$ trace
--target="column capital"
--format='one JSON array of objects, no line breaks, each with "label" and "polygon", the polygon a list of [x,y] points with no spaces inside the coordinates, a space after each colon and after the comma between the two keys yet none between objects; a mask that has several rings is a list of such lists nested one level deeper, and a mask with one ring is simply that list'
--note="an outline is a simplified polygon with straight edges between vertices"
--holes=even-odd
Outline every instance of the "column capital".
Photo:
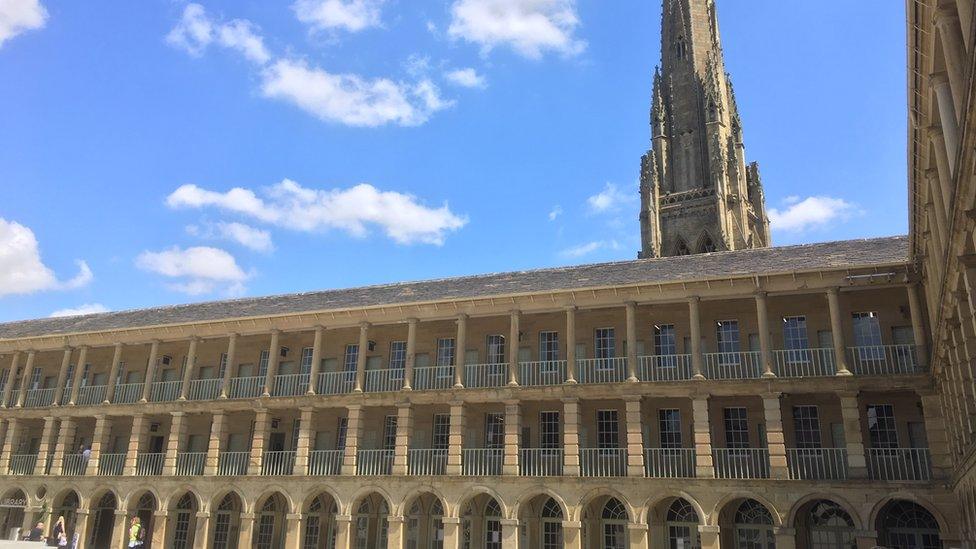
[{"label": "column capital", "polygon": [[205,511],[199,511],[195,514],[196,518],[207,519],[210,517],[210,513]]},{"label": "column capital", "polygon": [[75,349],[70,345],[66,344],[62,346],[62,350],[69,353],[73,351]]},{"label": "column capital", "polygon": [[456,316],[456,320],[460,321],[469,319],[469,315],[467,313],[461,312],[463,313],[458,313]]},{"label": "column capital", "polygon": [[252,512],[241,512],[240,515],[240,519],[245,520],[254,520],[256,516],[256,514]]},{"label": "column capital", "polygon": [[642,402],[643,398],[643,395],[627,395],[629,396],[624,396],[623,399],[626,402]]},{"label": "column capital", "polygon": [[[949,84],[948,76],[946,72],[940,71],[941,72],[936,72],[929,75],[929,83],[932,88],[935,88],[940,86]],[[939,133],[942,133],[942,129],[941,126],[932,126],[932,131],[937,127]]]},{"label": "column capital", "polygon": [[515,526],[515,527],[519,526],[519,522],[521,522],[517,519],[508,519],[504,518],[499,521],[499,523],[503,526]]},{"label": "column capital", "polygon": [[576,403],[577,405],[580,401],[581,400],[577,397],[574,396],[570,397],[564,397],[560,399],[564,404],[571,404]]},{"label": "column capital", "polygon": [[826,289],[826,293],[829,295],[835,295],[833,296],[839,295],[840,290],[839,287],[835,286],[831,286]]},{"label": "column capital", "polygon": [[757,289],[754,293],[754,297],[757,299],[766,299],[768,296],[768,292],[762,289]]},{"label": "column capital", "polygon": [[574,304],[570,304],[572,305],[567,305],[562,308],[567,312],[574,312],[578,311],[578,306]]},{"label": "column capital", "polygon": [[128,512],[124,509],[115,509],[114,511],[114,515],[117,516],[126,516]]},{"label": "column capital", "polygon": [[958,19],[958,14],[955,9],[955,8],[947,6],[943,6],[934,11],[933,17],[933,22],[937,25],[946,24]]},{"label": "column capital", "polygon": [[[79,351],[83,350],[86,351],[90,349],[90,346],[86,344],[82,344],[77,347]],[[34,352],[33,350],[30,352]]]},{"label": "column capital", "polygon": [[843,398],[857,398],[861,391],[853,390],[842,390],[836,392],[837,396]]},{"label": "column capital", "polygon": [[301,520],[303,516],[301,513],[289,513],[287,514],[286,515],[286,519],[289,520]]},{"label": "column capital", "polygon": [[341,515],[335,515],[334,520],[338,522],[342,522],[349,523],[352,521],[352,516],[343,514]]},{"label": "column capital", "polygon": [[405,518],[401,515],[391,515],[387,517],[387,521],[392,524],[401,524],[405,522]]},{"label": "column capital", "polygon": [[766,392],[761,394],[761,398],[766,399],[779,399],[783,396],[783,392],[772,391]]},{"label": "column capital", "polygon": [[419,319],[414,317],[410,317],[406,319],[405,319],[408,324],[415,324],[419,323]]},{"label": "column capital", "polygon": [[697,530],[701,533],[707,533],[718,534],[720,531],[720,527],[717,525],[699,525]]},{"label": "column capital", "polygon": [[582,529],[582,521],[575,521],[563,520],[562,523],[562,527],[566,529]]},{"label": "column capital", "polygon": [[176,417],[183,417],[187,414],[186,413],[182,411],[172,411],[174,412],[170,412],[170,415],[175,418]]},{"label": "column capital", "polygon": [[637,302],[632,300],[629,300],[624,302],[625,307],[632,308],[636,308],[637,304]]},{"label": "column capital", "polygon": [[687,298],[688,302],[693,303],[699,303],[701,300],[700,296],[696,295],[692,295],[694,296],[690,296]]},{"label": "column capital", "polygon": [[279,335],[281,334],[281,330],[278,328],[273,328],[268,332],[272,335]]},{"label": "column capital", "polygon": [[649,527],[647,524],[635,523],[628,523],[627,526],[628,530],[633,531],[647,531]]},{"label": "column capital", "polygon": [[153,516],[156,517],[164,517],[164,518],[168,516],[168,510],[164,509],[162,510],[158,510],[154,511]]},{"label": "column capital", "polygon": [[458,525],[461,521],[460,517],[442,517],[442,523],[447,524],[453,524]]}]

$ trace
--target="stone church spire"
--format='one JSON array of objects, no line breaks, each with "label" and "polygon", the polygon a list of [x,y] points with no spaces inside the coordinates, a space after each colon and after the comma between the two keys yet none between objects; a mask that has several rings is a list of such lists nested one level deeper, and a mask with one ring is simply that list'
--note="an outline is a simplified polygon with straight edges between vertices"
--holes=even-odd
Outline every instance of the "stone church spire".
[{"label": "stone church spire", "polygon": [[656,257],[770,246],[769,228],[758,164],[746,164],[741,124],[730,79],[725,69],[714,0],[663,0],[661,63],[654,73],[650,118],[652,145],[642,158],[640,176],[642,248],[638,257]]}]

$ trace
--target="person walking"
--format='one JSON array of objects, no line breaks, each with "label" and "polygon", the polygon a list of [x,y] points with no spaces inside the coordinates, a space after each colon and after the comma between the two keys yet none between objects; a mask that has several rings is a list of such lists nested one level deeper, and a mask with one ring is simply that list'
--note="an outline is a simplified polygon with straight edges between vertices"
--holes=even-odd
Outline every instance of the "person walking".
[{"label": "person walking", "polygon": [[63,514],[57,518],[55,523],[52,528],[51,533],[50,539],[55,543],[59,542],[61,538],[66,536],[65,520]]},{"label": "person walking", "polygon": [[128,548],[143,547],[144,543],[144,533],[139,516],[135,516],[131,519],[129,531],[129,539]]}]

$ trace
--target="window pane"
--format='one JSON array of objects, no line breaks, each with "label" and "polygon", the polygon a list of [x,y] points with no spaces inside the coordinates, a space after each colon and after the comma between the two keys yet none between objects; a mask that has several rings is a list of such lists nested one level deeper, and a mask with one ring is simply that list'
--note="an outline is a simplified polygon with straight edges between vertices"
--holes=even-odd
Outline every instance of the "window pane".
[{"label": "window pane", "polygon": [[559,347],[558,332],[552,331],[546,331],[539,334],[540,347],[539,358],[542,361],[554,361],[559,360]]},{"label": "window pane", "polygon": [[793,412],[794,428],[797,448],[822,448],[818,407],[810,405],[793,406]]},{"label": "window pane", "polygon": [[661,448],[681,448],[681,430],[680,413],[678,409],[661,409],[659,412],[660,438],[660,444]]},{"label": "window pane", "polygon": [[749,448],[748,424],[747,417],[746,408],[742,407],[724,408],[724,422],[727,448]]},{"label": "window pane", "polygon": [[614,328],[601,328],[596,330],[595,335],[595,358],[602,359],[613,358],[615,355],[615,333]]},{"label": "window pane", "polygon": [[867,408],[867,416],[870,439],[871,448],[898,448],[898,443],[897,432],[893,410],[893,406],[888,404],[882,405],[869,405]]},{"label": "window pane", "polygon": [[618,417],[617,410],[599,410],[597,413],[597,440],[599,448],[618,448],[619,439],[618,432]]}]

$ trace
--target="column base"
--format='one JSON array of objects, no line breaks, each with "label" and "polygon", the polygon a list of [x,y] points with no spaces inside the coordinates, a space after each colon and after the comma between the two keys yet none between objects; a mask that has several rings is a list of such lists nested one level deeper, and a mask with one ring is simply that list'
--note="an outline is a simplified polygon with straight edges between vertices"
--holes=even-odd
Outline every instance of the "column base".
[{"label": "column base", "polygon": [[311,390],[307,390],[305,394],[307,396],[315,396],[315,391]]},{"label": "column base", "polygon": [[401,391],[411,391],[413,390],[411,386],[407,385],[406,385],[401,388]]},{"label": "column base", "polygon": [[464,385],[461,383],[455,383],[453,387],[455,389],[464,389]]},{"label": "column base", "polygon": [[770,371],[762,373],[762,378],[765,379],[770,379],[775,378],[778,376],[776,374],[771,371]]},{"label": "column base", "polygon": [[578,384],[578,381],[577,380],[573,378],[569,378],[563,383],[573,385]]},{"label": "column base", "polygon": [[854,374],[849,370],[845,368],[844,368],[839,370],[838,370],[835,375],[843,377],[851,376]]},{"label": "column base", "polygon": [[704,375],[700,373],[697,373],[692,376],[693,381],[694,380],[699,381],[703,381],[706,379]]},{"label": "column base", "polygon": [[507,385],[510,387],[515,387],[519,386],[519,383],[516,381],[509,381]]},{"label": "column base", "polygon": [[638,378],[635,376],[631,376],[627,378],[626,382],[631,383],[635,383],[639,382]]}]

